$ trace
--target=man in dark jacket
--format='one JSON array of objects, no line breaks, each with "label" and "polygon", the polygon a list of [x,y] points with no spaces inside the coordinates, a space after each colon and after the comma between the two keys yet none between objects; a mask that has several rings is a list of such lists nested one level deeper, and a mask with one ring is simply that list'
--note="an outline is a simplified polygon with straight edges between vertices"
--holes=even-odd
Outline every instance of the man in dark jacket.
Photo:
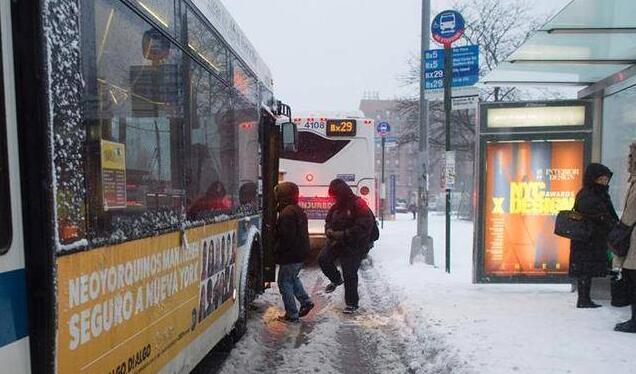
[{"label": "man in dark jacket", "polygon": [[[362,260],[371,245],[371,232],[375,224],[372,213],[364,200],[356,196],[345,182],[339,179],[335,179],[329,185],[329,195],[335,199],[335,203],[329,211],[326,218],[325,231],[327,238],[327,243],[319,255],[319,261],[321,269],[331,282],[325,289],[326,294],[333,292],[340,284],[344,283],[346,307],[343,312],[349,314],[357,312],[359,299],[358,290],[358,270]],[[336,259],[340,260],[342,271],[342,276],[335,264]]]},{"label": "man in dark jacket", "polygon": [[[284,316],[279,317],[279,320],[287,322],[298,322],[300,317],[307,315],[314,305],[299,279],[299,273],[303,266],[303,262],[309,251],[309,241],[307,216],[298,205],[299,188],[295,184],[288,182],[283,182],[274,187],[277,201],[278,217],[276,231],[275,261],[279,265],[278,278],[278,284],[286,311]],[[300,302],[301,307],[298,311],[295,298]]]},{"label": "man in dark jacket", "polygon": [[592,162],[585,171],[583,188],[577,193],[574,209],[583,215],[591,234],[590,239],[586,241],[572,240],[571,244],[569,272],[570,276],[577,279],[577,285],[578,295],[577,308],[597,308],[601,306],[591,301],[590,294],[592,277],[606,277],[609,267],[607,253],[607,237],[612,228],[616,223],[618,219],[608,192],[612,172],[604,165]]}]

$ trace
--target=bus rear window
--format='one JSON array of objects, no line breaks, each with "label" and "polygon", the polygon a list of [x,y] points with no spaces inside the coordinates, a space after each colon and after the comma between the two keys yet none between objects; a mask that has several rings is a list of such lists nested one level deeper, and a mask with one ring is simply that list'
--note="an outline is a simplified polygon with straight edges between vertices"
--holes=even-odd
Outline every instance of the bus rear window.
[{"label": "bus rear window", "polygon": [[298,152],[282,152],[280,157],[289,160],[309,162],[323,164],[341,151],[345,147],[349,144],[350,140],[342,140],[328,139],[312,132],[303,131],[299,131],[298,138]]}]

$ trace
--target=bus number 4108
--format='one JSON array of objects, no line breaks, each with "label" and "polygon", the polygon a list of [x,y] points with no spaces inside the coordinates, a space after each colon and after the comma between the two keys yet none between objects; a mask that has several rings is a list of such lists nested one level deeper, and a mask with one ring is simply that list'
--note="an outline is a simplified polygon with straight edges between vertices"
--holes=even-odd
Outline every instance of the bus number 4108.
[{"label": "bus number 4108", "polygon": [[304,127],[310,129],[324,129],[325,127],[325,123],[323,122],[305,122]]}]

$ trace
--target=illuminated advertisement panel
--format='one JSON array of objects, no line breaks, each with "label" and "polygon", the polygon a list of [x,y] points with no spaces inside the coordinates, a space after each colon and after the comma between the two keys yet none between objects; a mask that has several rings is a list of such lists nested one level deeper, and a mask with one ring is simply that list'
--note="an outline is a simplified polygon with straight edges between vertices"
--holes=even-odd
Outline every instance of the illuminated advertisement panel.
[{"label": "illuminated advertisement panel", "polygon": [[585,145],[583,140],[552,140],[529,141],[487,142],[485,148],[485,181],[483,201],[483,212],[482,277],[551,277],[567,276],[569,261],[569,240],[553,235],[555,218],[559,210],[572,209],[576,194],[581,187],[583,178]]}]

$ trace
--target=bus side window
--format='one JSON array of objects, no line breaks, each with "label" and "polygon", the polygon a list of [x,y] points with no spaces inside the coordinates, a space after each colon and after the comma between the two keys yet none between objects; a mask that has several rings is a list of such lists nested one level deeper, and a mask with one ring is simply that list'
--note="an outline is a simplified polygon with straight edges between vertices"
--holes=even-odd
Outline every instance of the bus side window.
[{"label": "bus side window", "polygon": [[[120,2],[97,0],[85,2],[86,7],[83,11],[94,13],[93,22],[84,24],[85,41],[82,52],[85,59],[84,78],[87,83],[84,93],[84,120],[88,130],[88,177],[89,239],[97,243],[150,236],[159,231],[176,229],[183,219],[182,212],[186,200],[181,160],[185,151],[183,146],[184,108],[182,89],[183,53],[160,32]],[[67,236],[78,236],[71,232]]]},{"label": "bus side window", "polygon": [[[9,184],[8,161],[6,135],[6,120],[4,104],[4,93],[3,70],[0,68],[0,254],[5,254],[8,250],[11,239],[12,227],[10,211],[10,193]],[[2,66],[2,61],[0,57],[0,67]]]}]

